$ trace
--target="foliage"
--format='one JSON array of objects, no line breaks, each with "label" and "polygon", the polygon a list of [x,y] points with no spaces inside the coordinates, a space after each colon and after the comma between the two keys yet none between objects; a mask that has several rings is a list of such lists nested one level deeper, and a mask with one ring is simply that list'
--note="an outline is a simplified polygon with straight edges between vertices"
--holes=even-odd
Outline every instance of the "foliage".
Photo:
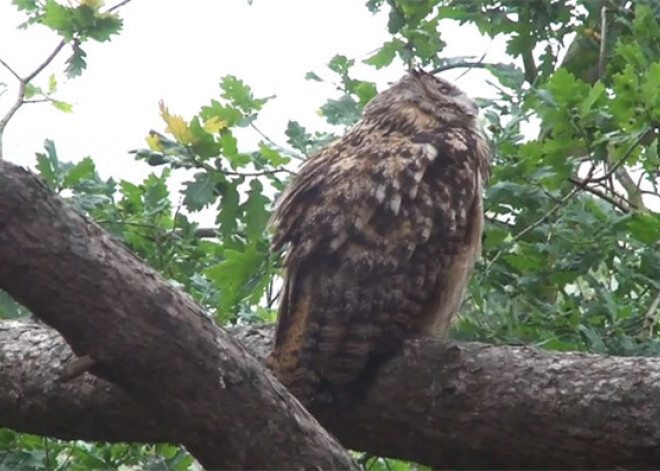
[{"label": "foliage", "polygon": [[[463,312],[452,333],[455,338],[624,355],[657,355],[660,351],[657,329],[660,294],[660,215],[657,211],[660,107],[660,10],[655,2],[640,0],[619,4],[602,0],[529,0],[369,0],[366,5],[372,12],[385,11],[390,38],[363,63],[374,71],[370,79],[355,77],[356,59],[337,54],[326,65],[339,93],[321,106],[320,113],[333,126],[351,126],[377,91],[375,78],[381,69],[420,66],[438,71],[459,66],[487,68],[497,89],[497,98],[479,100],[494,152],[492,178],[486,194],[486,226],[483,255],[475,271]],[[227,324],[273,321],[278,292],[279,255],[269,253],[267,223],[274,200],[300,162],[335,136],[313,131],[293,120],[286,126],[287,148],[262,135],[258,143],[239,142],[236,131],[244,127],[257,132],[258,115],[273,97],[258,97],[239,77],[222,77],[219,94],[188,119],[160,104],[163,132],[150,131],[145,148],[135,151],[136,158],[155,168],[153,173],[141,183],[100,178],[90,157],[74,165],[59,157],[54,143],[48,140],[37,157],[37,168],[49,186],[108,230],[159,271],[194,296],[220,322]],[[2,431],[0,435],[0,468],[58,469],[66,461],[72,469],[137,464],[155,470],[156,455],[172,461],[167,469],[190,469],[191,460],[171,447],[70,444]],[[69,7],[53,1],[14,0],[15,4],[28,15],[27,26],[38,22],[58,32],[73,51],[67,73],[72,76],[84,69],[84,54],[79,46],[86,40],[106,41],[121,28],[121,20],[97,1],[83,1]],[[474,26],[487,37],[506,37],[508,64],[491,64],[443,56],[442,24],[448,20]],[[360,459],[366,469],[421,469],[416,465],[366,456]],[[15,317],[25,313],[0,292],[0,316]],[[174,173],[187,176],[180,197],[171,193],[169,179]],[[49,97],[57,89],[54,77],[46,91],[30,85],[25,96]],[[198,226],[200,212],[213,215],[212,229]],[[321,71],[306,74],[309,81],[323,81]]]}]

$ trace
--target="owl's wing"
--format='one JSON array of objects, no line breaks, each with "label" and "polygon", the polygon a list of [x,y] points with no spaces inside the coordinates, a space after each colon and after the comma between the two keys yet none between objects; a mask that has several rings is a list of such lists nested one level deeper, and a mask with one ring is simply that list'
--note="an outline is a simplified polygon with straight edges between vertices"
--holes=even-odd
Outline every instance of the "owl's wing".
[{"label": "owl's wing", "polygon": [[[312,396],[321,378],[336,383],[348,382],[355,377],[373,355],[387,350],[387,345],[400,338],[402,332],[411,331],[429,302],[437,274],[432,247],[422,250],[432,233],[439,233],[449,247],[464,237],[468,216],[465,209],[474,198],[476,185],[472,171],[459,192],[451,191],[453,182],[443,183],[443,174],[449,181],[460,163],[443,145],[420,138],[416,142],[404,139],[363,136],[355,143],[349,135],[324,150],[310,160],[284,195],[274,216],[276,233],[273,244],[276,249],[288,243],[285,282],[271,364],[280,378],[299,398]],[[432,185],[424,179],[429,171],[438,172]]]}]

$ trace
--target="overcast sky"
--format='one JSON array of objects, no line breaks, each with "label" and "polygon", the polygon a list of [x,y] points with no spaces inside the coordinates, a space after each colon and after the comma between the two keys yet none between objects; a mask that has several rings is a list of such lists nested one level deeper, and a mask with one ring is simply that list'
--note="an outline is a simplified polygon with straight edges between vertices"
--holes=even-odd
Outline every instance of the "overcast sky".
[{"label": "overcast sky", "polygon": [[[62,159],[76,161],[88,155],[94,158],[103,177],[111,176],[136,181],[152,170],[145,163],[136,163],[128,150],[145,146],[145,137],[151,128],[162,131],[165,127],[158,113],[158,101],[163,99],[171,111],[188,119],[211,99],[219,96],[219,80],[226,74],[236,75],[252,87],[257,96],[277,95],[265,108],[257,124],[277,141],[284,142],[283,131],[289,119],[295,119],[314,130],[324,126],[316,111],[333,92],[332,86],[304,80],[305,73],[312,70],[325,77],[332,77],[325,65],[334,54],[341,53],[358,61],[369,56],[388,38],[385,14],[371,16],[361,0],[255,0],[251,6],[244,0],[196,0],[187,2],[171,0],[133,0],[119,11],[125,22],[123,32],[108,43],[85,43],[88,67],[81,77],[66,82],[63,73],[67,50],[34,83],[44,86],[53,71],[60,82],[59,98],[74,104],[74,114],[65,114],[46,104],[32,104],[19,111],[5,132],[5,155],[9,161],[32,166],[45,138],[53,139]],[[25,76],[48,55],[59,39],[44,27],[36,26],[24,31],[15,28],[24,18],[8,0],[0,0],[0,57]],[[480,56],[488,50],[488,61],[502,60],[502,44],[492,43],[468,27],[447,23],[442,26],[443,39],[448,43],[447,56]],[[481,96],[491,93],[485,82],[486,72],[473,70],[457,82],[470,96]],[[380,89],[403,74],[403,66],[399,64],[378,73],[365,66],[357,68],[359,78],[376,80]],[[0,115],[4,115],[14,98],[16,88],[12,88],[0,98]],[[251,151],[258,141],[258,136],[244,135],[238,146]],[[11,75],[0,69],[0,81],[14,86]],[[461,71],[446,73],[445,78],[454,79]]]}]

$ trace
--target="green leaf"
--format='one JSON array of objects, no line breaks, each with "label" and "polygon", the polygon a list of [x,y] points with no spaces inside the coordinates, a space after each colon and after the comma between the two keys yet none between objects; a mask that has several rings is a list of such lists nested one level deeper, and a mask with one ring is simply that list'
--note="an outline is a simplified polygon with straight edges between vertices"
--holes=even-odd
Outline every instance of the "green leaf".
[{"label": "green leaf", "polygon": [[[96,12],[94,14],[93,20],[85,31],[85,35],[97,41],[102,42],[109,41],[112,35],[117,34],[120,32],[123,26],[123,20],[120,18],[112,14],[100,14]],[[84,5],[78,8],[83,9]]]},{"label": "green leaf", "polygon": [[315,73],[311,71],[305,74],[305,80],[311,80],[319,82],[323,82],[323,80]]},{"label": "green leaf", "polygon": [[361,82],[354,87],[354,92],[358,95],[360,107],[363,107],[376,96],[378,92],[374,83],[368,82]]},{"label": "green leaf", "polygon": [[40,4],[40,0],[12,0],[12,4],[16,6],[20,10],[25,11],[29,13],[34,13],[38,12],[41,8]]},{"label": "green leaf", "polygon": [[380,9],[385,0],[368,0],[366,4],[367,7],[371,13],[376,13],[381,10]]},{"label": "green leaf", "polygon": [[25,86],[24,98],[28,100],[32,98],[37,95],[44,95],[43,90],[42,92],[41,88],[35,86],[28,82]]},{"label": "green leaf", "polygon": [[340,55],[335,55],[330,61],[327,65],[333,71],[343,76],[347,74],[349,69],[354,65],[354,60],[349,60],[346,56]]},{"label": "green leaf", "polygon": [[212,100],[211,105],[202,108],[200,115],[205,121],[215,118],[226,121],[227,127],[231,127],[235,125],[243,119],[243,113],[235,107],[222,105],[217,100]]},{"label": "green leaf", "polygon": [[57,87],[57,82],[56,78],[54,74],[49,75],[48,86],[48,90],[49,94],[51,94],[56,91]]},{"label": "green leaf", "polygon": [[250,87],[241,80],[232,75],[228,75],[222,78],[220,85],[224,92],[221,96],[229,101],[235,106],[248,114],[254,111],[260,110],[265,103],[272,97],[256,99],[254,97]]},{"label": "green leaf", "polygon": [[164,169],[160,177],[154,174],[150,174],[144,182],[144,207],[148,214],[169,213],[170,207],[169,191],[167,185],[167,179],[170,173],[170,169]]},{"label": "green leaf", "polygon": [[495,64],[493,65],[488,65],[487,68],[498,80],[500,84],[506,87],[517,90],[521,88],[525,80],[523,71],[511,64]]},{"label": "green leaf", "polygon": [[263,195],[263,186],[257,179],[253,179],[250,183],[250,188],[246,202],[242,206],[245,215],[246,233],[249,239],[256,240],[263,238],[264,232],[270,216],[268,209],[271,200]]},{"label": "green leaf", "polygon": [[627,223],[627,226],[630,231],[632,237],[646,244],[652,244],[660,240],[660,215],[648,213],[635,213]]},{"label": "green leaf", "polygon": [[51,188],[58,189],[59,181],[60,165],[56,150],[53,141],[47,139],[44,144],[44,147],[47,153],[37,153],[37,169],[39,173],[46,181]]},{"label": "green leaf", "polygon": [[82,71],[86,68],[87,64],[85,60],[86,54],[84,50],[83,51],[78,42],[74,42],[72,46],[72,54],[66,61],[67,66],[65,70],[65,73],[68,78],[74,78],[81,75]]},{"label": "green leaf", "polygon": [[307,129],[296,121],[288,121],[285,133],[287,137],[287,142],[295,149],[300,151],[304,154],[308,153],[309,148],[312,143],[311,135],[307,133]]},{"label": "green leaf", "polygon": [[221,145],[223,155],[231,160],[238,154],[237,140],[231,132],[226,131],[222,133],[219,141]]},{"label": "green leaf", "polygon": [[55,108],[63,112],[68,113],[72,113],[73,111],[73,106],[72,104],[61,101],[56,100],[52,100],[51,103]]},{"label": "green leaf", "polygon": [[366,64],[375,66],[376,69],[380,69],[391,64],[397,53],[403,48],[404,44],[401,40],[395,38],[394,40],[386,42],[383,45],[375,54],[363,61]]},{"label": "green leaf", "polygon": [[8,294],[1,290],[0,291],[0,318],[5,319],[12,319],[26,316],[29,312],[27,310],[11,298]]},{"label": "green leaf", "polygon": [[222,235],[226,237],[235,233],[238,227],[239,207],[239,194],[237,188],[238,184],[242,182],[242,179],[238,179],[232,182],[228,182],[220,188],[221,197],[219,207],[219,211],[215,221],[219,226],[219,230]]},{"label": "green leaf", "polygon": [[221,311],[234,311],[238,303],[247,297],[249,294],[244,288],[247,283],[255,276],[264,260],[264,253],[257,250],[256,244],[249,244],[241,250],[228,249],[224,251],[224,260],[220,263],[206,269],[204,273],[220,289],[220,305],[219,307]]},{"label": "green leaf", "polygon": [[587,96],[580,105],[580,112],[583,117],[587,115],[593,109],[594,105],[602,99],[606,97],[606,89],[602,82],[598,81],[592,87],[589,92]]},{"label": "green leaf", "polygon": [[358,121],[361,115],[360,109],[357,102],[349,95],[347,94],[336,100],[329,100],[321,108],[322,114],[330,124],[341,125],[351,125]]},{"label": "green leaf", "polygon": [[84,179],[92,180],[97,178],[94,161],[89,157],[87,157],[71,168],[68,171],[63,183],[65,187],[71,187]]},{"label": "green leaf", "polygon": [[199,211],[208,205],[213,203],[217,198],[216,184],[219,183],[218,176],[207,172],[199,172],[194,175],[194,180],[190,181],[184,182],[184,188],[181,192],[184,194],[183,205],[190,211]]},{"label": "green leaf", "polygon": [[73,39],[74,27],[73,22],[74,8],[66,7],[58,3],[54,0],[47,0],[46,4],[44,8],[44,12],[39,21],[44,25],[63,35],[68,40]]},{"label": "green leaf", "polygon": [[[212,134],[211,134],[201,125],[199,117],[195,115],[189,125],[189,129],[192,136],[192,149],[194,153],[200,156],[204,160],[211,157],[217,156],[220,151],[221,146],[217,143]],[[216,121],[218,118],[214,118]],[[147,139],[153,139],[151,137]]]},{"label": "green leaf", "polygon": [[277,167],[284,165],[290,162],[290,157],[282,156],[279,152],[265,144],[264,142],[259,142],[259,149],[262,155],[272,166]]}]

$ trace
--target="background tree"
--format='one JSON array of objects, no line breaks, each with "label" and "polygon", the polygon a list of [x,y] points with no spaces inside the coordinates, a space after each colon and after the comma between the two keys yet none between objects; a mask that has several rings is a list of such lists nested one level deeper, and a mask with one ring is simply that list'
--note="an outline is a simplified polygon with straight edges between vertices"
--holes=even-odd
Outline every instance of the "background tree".
[{"label": "background tree", "polygon": [[[660,5],[652,0],[618,1],[584,0],[574,1],[368,0],[367,9],[387,12],[390,39],[363,63],[373,67],[372,76],[356,77],[356,60],[339,54],[328,60],[328,70],[308,73],[308,80],[332,80],[338,91],[319,110],[339,134],[359,118],[361,110],[378,91],[374,78],[385,68],[424,67],[440,74],[449,69],[488,69],[498,96],[480,101],[495,155],[492,181],[486,195],[487,224],[482,258],[473,277],[468,298],[451,335],[456,339],[621,355],[656,355],[660,278],[658,191],[658,129],[660,102]],[[279,293],[279,255],[269,253],[266,225],[274,199],[302,160],[336,136],[290,120],[286,129],[287,143],[276,143],[266,136],[253,148],[238,141],[237,130],[248,127],[258,130],[259,114],[271,98],[257,97],[239,77],[222,77],[219,94],[188,119],[160,103],[163,132],[151,131],[147,137],[148,147],[134,151],[136,158],[155,168],[153,173],[140,183],[102,178],[90,157],[75,165],[59,160],[55,144],[47,140],[35,166],[50,188],[122,241],[157,271],[193,296],[223,326],[273,322]],[[54,1],[13,1],[27,16],[26,25],[40,23],[59,33],[63,40],[41,66],[24,78],[2,63],[19,85],[19,94],[0,121],[0,137],[16,111],[28,101],[47,101],[67,112],[68,105],[56,99],[57,81],[53,76],[44,90],[32,82],[57,53],[70,53],[66,74],[71,77],[83,72],[86,40],[107,41],[122,28],[116,9],[87,1],[65,6]],[[154,469],[194,469],[194,460],[178,447],[66,442],[27,435],[5,429],[0,432],[0,467],[27,469],[98,469],[132,466]],[[492,64],[470,58],[445,57],[441,24],[448,20],[474,25],[486,36],[506,38],[508,62]],[[359,454],[359,460],[367,469],[419,469],[418,465]],[[27,315],[25,309],[0,292],[0,317],[11,318]],[[169,192],[168,181],[176,172],[190,176],[181,188],[182,200]],[[200,227],[198,213],[211,210],[214,218],[211,227]]]}]

